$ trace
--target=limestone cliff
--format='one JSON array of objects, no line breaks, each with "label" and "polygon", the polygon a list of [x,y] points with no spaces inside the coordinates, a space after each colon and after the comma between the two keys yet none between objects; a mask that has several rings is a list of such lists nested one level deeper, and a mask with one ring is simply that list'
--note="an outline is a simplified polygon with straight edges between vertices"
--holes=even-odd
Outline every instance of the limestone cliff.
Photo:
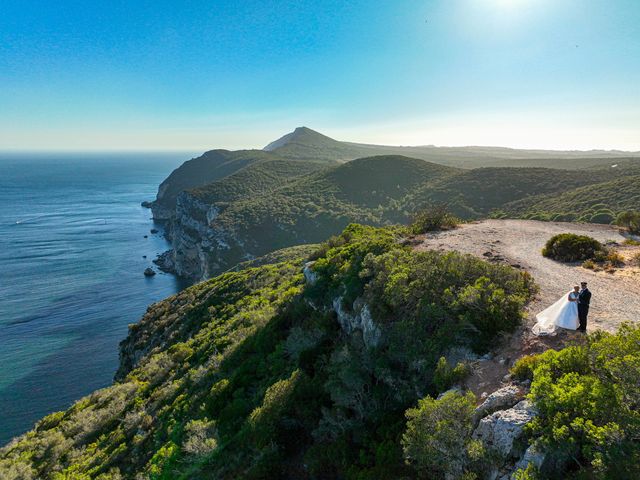
[{"label": "limestone cliff", "polygon": [[174,248],[168,254],[174,272],[180,276],[197,281],[207,279],[215,273],[226,270],[240,261],[250,259],[251,256],[234,255],[237,245],[237,240],[222,228],[215,226],[214,221],[219,214],[219,209],[213,205],[208,205],[186,192],[182,192],[177,198],[175,213],[171,223],[169,237]]}]

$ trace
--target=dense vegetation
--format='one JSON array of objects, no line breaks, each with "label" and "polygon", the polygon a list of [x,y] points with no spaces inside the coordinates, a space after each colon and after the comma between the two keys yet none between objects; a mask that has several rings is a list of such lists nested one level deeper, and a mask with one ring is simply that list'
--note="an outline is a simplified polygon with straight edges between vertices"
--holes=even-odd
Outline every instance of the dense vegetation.
[{"label": "dense vegetation", "polygon": [[410,226],[411,232],[416,235],[430,232],[446,230],[454,228],[459,224],[459,219],[450,213],[448,205],[435,205],[430,208],[425,208],[419,211],[414,214]]},{"label": "dense vegetation", "polygon": [[[204,186],[227,178],[255,164],[268,163],[269,166],[258,171],[264,174],[268,173],[286,178],[300,174],[307,173],[333,163],[329,161],[295,162],[285,161],[276,154],[259,150],[241,150],[237,151],[221,150],[211,150],[198,157],[185,162],[171,173],[160,185],[155,203],[159,206],[170,211],[175,208],[177,196],[183,191]],[[232,196],[227,200],[232,200],[234,187],[232,186],[222,193]],[[237,179],[231,180],[231,184],[237,184]],[[255,181],[256,174],[251,176],[251,181]]]},{"label": "dense vegetation", "polygon": [[[551,152],[518,150],[488,147],[400,147],[358,144],[337,141],[305,127],[301,127],[270,144],[263,150],[211,150],[199,157],[188,161],[174,171],[159,187],[156,205],[170,211],[174,208],[177,195],[182,191],[205,186],[212,182],[219,181],[253,164],[262,162],[287,160],[297,162],[291,165],[294,170],[299,167],[299,162],[308,163],[310,168],[314,168],[371,156],[407,156],[444,165],[467,168],[494,167],[543,167],[547,169],[562,169],[571,170],[580,176],[585,169],[596,167],[604,177],[599,182],[606,181],[609,177],[610,167],[614,161],[618,170],[633,171],[640,175],[640,160],[639,156],[626,158],[618,153],[606,152]],[[293,176],[281,169],[277,171],[288,177]],[[574,185],[570,177],[565,175],[569,182],[568,187]],[[508,187],[510,182],[505,182],[500,186]],[[510,201],[519,199],[507,196]],[[537,193],[547,193],[544,189]]]},{"label": "dense vegetation", "polygon": [[568,233],[554,235],[547,242],[541,253],[546,257],[563,262],[583,262],[587,260],[596,260],[606,253],[605,247],[597,240],[588,236]]},{"label": "dense vegetation", "polygon": [[[518,200],[531,198],[543,194],[557,194],[578,187],[594,184],[618,175],[618,171],[584,171],[554,170],[538,168],[481,168],[462,172],[423,185],[408,196],[404,202],[406,210],[412,210],[422,205],[432,203],[447,203],[455,214],[463,218],[473,218],[486,217],[495,210],[500,210],[504,205]],[[494,216],[499,216],[499,212],[495,212]]]},{"label": "dense vegetation", "polygon": [[[245,189],[243,197],[234,202],[214,202],[220,213],[211,226],[242,243],[243,251],[258,256],[277,249],[298,244],[319,242],[339,232],[352,222],[380,225],[407,221],[410,215],[403,210],[400,201],[411,191],[422,183],[455,173],[454,169],[416,159],[393,156],[361,159],[286,182],[278,182],[278,188],[260,190]],[[215,185],[195,191],[197,198],[213,198],[211,191],[219,188]],[[244,183],[238,182],[238,190],[244,189]]]},{"label": "dense vegetation", "polygon": [[[54,413],[40,421],[34,430],[0,450],[0,478],[12,479],[219,478],[395,478],[414,475],[418,471],[404,462],[402,440],[406,422],[405,411],[427,394],[435,395],[447,387],[449,375],[456,375],[439,360],[453,347],[466,347],[482,353],[495,342],[499,333],[512,330],[521,319],[522,308],[535,290],[528,274],[454,253],[414,252],[400,242],[404,229],[352,226],[314,251],[305,283],[302,271],[303,258],[231,272],[195,286],[151,307],[141,322],[131,327],[130,337],[122,344],[122,364],[117,383],[81,400],[65,412]],[[346,328],[345,318],[363,317],[369,315],[378,333],[373,340],[360,327]],[[336,308],[344,318],[336,320]]]},{"label": "dense vegetation", "polygon": [[573,221],[596,223],[613,223],[618,214],[627,211],[640,211],[640,175],[633,175],[599,183],[595,183],[579,188],[574,188],[567,191],[560,190],[552,194],[535,196],[504,205],[502,209],[506,216],[532,219],[536,220]]},{"label": "dense vegetation", "polygon": [[202,201],[223,208],[233,202],[263,194],[268,194],[279,189],[284,185],[297,178],[327,168],[326,163],[309,161],[271,160],[264,160],[250,165],[224,178],[190,190],[190,194]]},{"label": "dense vegetation", "polygon": [[530,396],[539,410],[539,415],[529,426],[530,443],[537,442],[548,454],[541,473],[542,478],[611,479],[630,480],[640,477],[640,327],[625,324],[615,335],[599,331],[590,335],[585,343],[558,351],[551,350],[534,357],[525,357],[516,364],[513,372],[522,378],[533,379]]}]

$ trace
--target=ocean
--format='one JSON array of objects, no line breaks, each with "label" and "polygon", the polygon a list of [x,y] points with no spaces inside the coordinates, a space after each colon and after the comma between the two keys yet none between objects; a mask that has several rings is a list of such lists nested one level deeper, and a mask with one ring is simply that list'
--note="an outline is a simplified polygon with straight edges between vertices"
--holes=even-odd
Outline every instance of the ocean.
[{"label": "ocean", "polygon": [[[38,419],[52,412],[64,409],[86,394],[110,384],[118,364],[118,343],[127,335],[127,324],[137,322],[150,304],[176,293],[186,285],[174,276],[160,273],[148,278],[142,274],[156,256],[169,248],[161,226],[153,223],[150,210],[140,207],[140,201],[154,199],[158,185],[172,170],[193,155],[189,153],[135,154],[5,154],[0,158],[0,445],[31,428]],[[156,235],[149,232],[153,228],[161,230]]]}]

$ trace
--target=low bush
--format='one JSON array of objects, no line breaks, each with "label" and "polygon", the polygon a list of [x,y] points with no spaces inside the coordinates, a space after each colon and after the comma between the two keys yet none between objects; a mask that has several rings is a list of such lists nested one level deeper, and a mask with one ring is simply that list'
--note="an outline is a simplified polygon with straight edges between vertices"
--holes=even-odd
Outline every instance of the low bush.
[{"label": "low bush", "polygon": [[606,265],[612,267],[621,267],[625,265],[624,257],[614,250],[609,249],[606,254],[604,259]]},{"label": "low bush", "polygon": [[542,251],[543,256],[556,260],[564,262],[582,262],[588,260],[597,260],[599,255],[606,255],[606,248],[598,241],[588,236],[566,233],[556,235],[549,239]]},{"label": "low bush", "polygon": [[517,360],[513,367],[511,368],[510,372],[514,378],[521,381],[526,380],[533,380],[533,372],[535,368],[539,362],[539,357],[534,355],[525,355]]},{"label": "low bush", "polygon": [[448,389],[452,386],[461,381],[470,374],[470,368],[467,364],[460,362],[454,367],[449,364],[445,357],[440,357],[434,373],[434,384],[438,391],[442,392]]},{"label": "low bush", "polygon": [[434,231],[445,230],[454,228],[459,224],[459,220],[449,212],[447,206],[443,205],[439,205],[433,207],[422,209],[414,215],[411,225],[411,229],[414,234],[419,234]]},{"label": "low bush", "polygon": [[615,223],[620,226],[626,229],[631,233],[636,234],[640,234],[640,212],[634,211],[625,211],[627,212],[620,213],[617,217]]}]

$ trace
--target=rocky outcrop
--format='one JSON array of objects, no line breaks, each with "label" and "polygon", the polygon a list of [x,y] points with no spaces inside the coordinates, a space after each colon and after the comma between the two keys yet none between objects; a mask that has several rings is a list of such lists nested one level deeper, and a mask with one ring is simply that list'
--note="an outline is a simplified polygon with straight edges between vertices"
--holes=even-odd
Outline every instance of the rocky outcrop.
[{"label": "rocky outcrop", "polygon": [[167,273],[171,273],[175,274],[175,268],[173,259],[174,255],[173,250],[169,250],[159,255],[155,260],[154,258],[153,263],[157,265],[160,270]]},{"label": "rocky outcrop", "polygon": [[[344,308],[344,296],[337,296],[331,302],[331,308],[336,314],[337,319],[343,331],[350,335],[357,331],[361,332],[364,344],[368,347],[373,347],[377,346],[380,340],[382,333],[381,329],[376,325],[371,314],[369,305],[361,298],[358,298],[353,302],[350,311]],[[318,281],[318,275],[313,269],[314,262],[312,261],[304,264],[303,272],[306,283],[313,286]],[[326,309],[328,308],[312,304],[314,309]]]},{"label": "rocky outcrop", "polygon": [[143,272],[145,276],[150,277],[156,275],[156,273],[152,268],[148,267]]},{"label": "rocky outcrop", "polygon": [[317,282],[317,274],[313,271],[312,267],[315,262],[307,262],[304,266],[303,271],[303,275],[304,273],[305,280],[308,284],[313,285]]},{"label": "rocky outcrop", "polygon": [[351,312],[346,311],[343,306],[343,297],[341,296],[334,299],[332,303],[333,310],[336,312],[337,318],[342,328],[347,334],[351,334],[356,331],[361,331],[364,343],[368,347],[373,347],[377,346],[381,336],[381,330],[374,322],[368,305],[360,298],[356,300],[353,304]]},{"label": "rocky outcrop", "polygon": [[515,443],[523,434],[525,425],[535,417],[536,413],[531,403],[527,400],[522,400],[513,407],[505,410],[500,410],[488,416],[481,419],[473,434],[473,437],[482,441],[485,446],[494,451],[504,458],[517,457],[518,453],[514,447]]},{"label": "rocky outcrop", "polygon": [[535,441],[528,445],[524,434],[526,425],[536,417],[537,412],[533,404],[525,398],[527,387],[522,384],[508,384],[491,393],[476,409],[473,417],[474,425],[473,438],[482,442],[483,446],[490,454],[491,469],[484,478],[491,480],[515,480],[517,471],[526,469],[530,463],[537,469],[542,469],[547,457],[545,453]]},{"label": "rocky outcrop", "polygon": [[474,413],[474,425],[477,425],[480,419],[497,411],[513,407],[515,405],[523,398],[523,393],[520,388],[514,385],[508,385],[490,394],[481,405],[477,407]]},{"label": "rocky outcrop", "polygon": [[163,254],[161,262],[178,275],[194,281],[201,281],[229,268],[239,261],[251,259],[251,256],[233,253],[241,251],[238,241],[221,227],[213,224],[220,211],[214,206],[205,204],[187,192],[182,192],[177,199],[175,214],[171,224],[170,237],[173,247],[170,254]]}]

